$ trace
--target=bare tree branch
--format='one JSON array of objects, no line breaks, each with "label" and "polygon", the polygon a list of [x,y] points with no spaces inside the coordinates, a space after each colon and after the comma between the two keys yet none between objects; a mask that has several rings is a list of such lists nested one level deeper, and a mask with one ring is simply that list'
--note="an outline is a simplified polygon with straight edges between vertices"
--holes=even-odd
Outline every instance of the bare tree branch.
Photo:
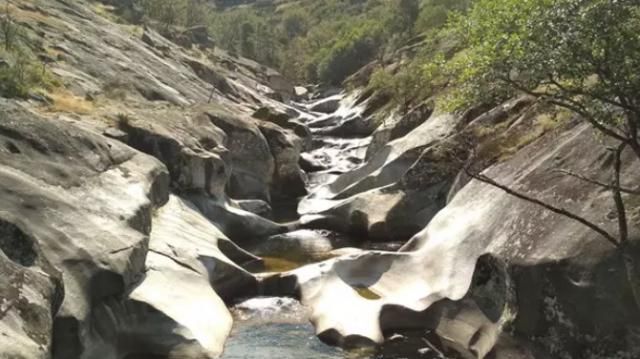
[{"label": "bare tree branch", "polygon": [[555,105],[569,110],[581,116],[593,126],[604,134],[623,142],[629,142],[628,138],[620,134],[613,129],[602,124],[584,109],[580,103],[568,97],[560,97],[556,94],[550,94],[546,92],[537,92],[526,87],[511,79],[505,77],[501,77],[500,80],[505,82],[509,85],[529,95],[543,100]]},{"label": "bare tree branch", "polygon": [[602,102],[630,111],[634,110],[632,107],[622,102],[616,101],[596,94],[591,92],[575,89],[571,89],[564,86],[558,81],[552,76],[554,75],[549,74],[549,82],[565,93],[576,96],[586,96]]},{"label": "bare tree branch", "polygon": [[573,177],[592,184],[603,187],[609,190],[618,190],[624,193],[632,195],[640,195],[640,190],[635,190],[627,188],[621,187],[613,187],[613,185],[598,181],[576,173],[568,170],[562,169],[556,169],[551,172],[561,173],[568,176]]},{"label": "bare tree branch", "polygon": [[569,218],[587,227],[601,235],[605,239],[617,248],[620,247],[620,242],[610,233],[601,227],[588,220],[565,209],[557,207],[527,195],[514,190],[504,185],[498,183],[485,175],[472,172],[467,165],[465,169],[466,174],[472,178],[500,189],[513,196],[531,203],[535,204],[553,212]]}]

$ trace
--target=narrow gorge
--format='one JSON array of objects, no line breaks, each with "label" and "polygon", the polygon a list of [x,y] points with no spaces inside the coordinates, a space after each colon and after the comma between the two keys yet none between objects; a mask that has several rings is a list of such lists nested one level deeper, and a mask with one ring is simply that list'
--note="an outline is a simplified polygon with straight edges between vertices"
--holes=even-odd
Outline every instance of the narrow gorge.
[{"label": "narrow gorge", "polygon": [[[31,93],[24,99],[0,99],[0,359],[152,359],[347,358],[628,359],[640,357],[640,316],[628,270],[621,252],[585,225],[470,176],[467,166],[477,151],[488,154],[470,166],[502,184],[579,214],[611,232],[618,229],[615,204],[606,188],[554,170],[589,171],[589,177],[609,184],[611,160],[606,140],[576,116],[558,115],[525,94],[491,107],[451,113],[435,111],[430,101],[403,111],[388,109],[389,96],[358,84],[366,69],[352,76],[349,87],[297,86],[272,69],[214,46],[199,33],[170,40],[149,27],[120,23],[107,5],[85,0],[13,1],[10,11],[48,60],[41,70],[60,82],[46,93]],[[640,226],[640,201],[627,192],[631,257],[640,260],[637,242]],[[623,152],[623,187],[637,192],[640,164],[630,149]]]}]

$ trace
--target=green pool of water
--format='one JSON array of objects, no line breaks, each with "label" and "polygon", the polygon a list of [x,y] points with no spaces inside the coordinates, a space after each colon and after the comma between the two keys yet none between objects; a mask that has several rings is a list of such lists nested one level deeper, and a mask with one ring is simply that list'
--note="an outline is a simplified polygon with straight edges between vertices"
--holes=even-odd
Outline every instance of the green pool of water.
[{"label": "green pool of water", "polygon": [[313,327],[309,324],[275,323],[265,323],[267,324],[243,326],[236,328],[226,343],[225,352],[222,358],[227,359],[266,359],[270,358],[279,359],[340,359],[344,358],[342,351],[324,344],[313,334]]}]

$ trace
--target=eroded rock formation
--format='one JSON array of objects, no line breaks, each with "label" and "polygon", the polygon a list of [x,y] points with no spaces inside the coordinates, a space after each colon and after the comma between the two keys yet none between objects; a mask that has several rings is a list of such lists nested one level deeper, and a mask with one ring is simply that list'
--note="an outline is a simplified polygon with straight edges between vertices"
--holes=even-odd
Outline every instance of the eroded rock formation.
[{"label": "eroded rock formation", "polygon": [[[429,350],[469,358],[636,358],[640,317],[619,251],[586,227],[468,177],[461,170],[466,160],[478,154],[473,166],[499,182],[562,206],[615,233],[616,215],[608,190],[555,172],[555,168],[576,171],[603,182],[609,181],[610,156],[594,131],[574,120],[552,121],[543,108],[524,97],[499,106],[455,115],[434,113],[428,103],[402,114],[380,112],[389,99],[374,93],[328,93],[321,99],[294,88],[273,71],[218,49],[181,47],[150,29],[117,24],[102,16],[92,2],[39,0],[15,6],[16,17],[38,41],[39,51],[58,54],[47,70],[64,82],[50,94],[52,103],[0,99],[0,359],[219,358],[234,322],[228,306],[241,299],[266,295],[289,296],[300,299],[321,340],[348,348],[396,342],[395,332],[417,331],[420,343],[428,330]],[[638,201],[628,195],[632,256],[635,260],[640,217]],[[280,224],[279,200],[297,201],[302,219]],[[636,189],[640,166],[625,152],[624,187]],[[284,101],[296,93],[301,103]]]}]

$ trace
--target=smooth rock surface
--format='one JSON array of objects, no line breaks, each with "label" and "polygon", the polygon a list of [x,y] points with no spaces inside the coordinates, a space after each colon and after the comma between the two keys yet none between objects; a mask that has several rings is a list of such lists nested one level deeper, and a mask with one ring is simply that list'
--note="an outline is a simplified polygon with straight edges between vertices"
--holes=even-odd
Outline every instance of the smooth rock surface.
[{"label": "smooth rock surface", "polygon": [[420,126],[403,137],[393,141],[386,145],[363,165],[341,175],[327,184],[316,188],[300,202],[299,211],[303,216],[302,221],[313,228],[317,226],[343,231],[350,231],[372,239],[381,240],[407,239],[420,230],[443,205],[444,199],[455,174],[444,170],[439,170],[432,164],[442,160],[438,148],[445,139],[453,135],[456,128],[456,118],[448,115],[441,115],[430,119]]},{"label": "smooth rock surface", "polygon": [[[114,296],[124,295],[144,274],[144,264],[153,208],[166,202],[168,195],[168,176],[166,170],[157,160],[137,152],[115,141],[64,122],[51,122],[17,106],[5,102],[0,108],[0,141],[4,144],[0,153],[1,200],[3,221],[20,229],[32,254],[21,254],[17,260],[8,248],[2,248],[3,252],[20,265],[7,275],[11,282],[2,296],[44,307],[38,315],[44,329],[53,320],[53,357],[77,358],[93,343],[83,333],[92,326],[92,307]],[[32,276],[33,294],[28,294],[23,288],[24,298],[11,293],[12,289],[20,288],[26,276]],[[45,333],[36,342],[45,352],[52,339]],[[23,268],[37,262],[42,271]],[[61,283],[56,272],[61,272],[64,285],[64,300]],[[29,341],[28,336],[17,340]],[[26,326],[32,325],[27,317]]]},{"label": "smooth rock surface", "polygon": [[[288,280],[293,277],[300,287],[303,302],[312,309],[311,318],[319,335],[327,340],[344,346],[359,345],[363,342],[382,343],[385,330],[413,325],[432,329],[459,351],[471,357],[483,358],[486,354],[505,346],[502,335],[507,325],[517,325],[516,337],[531,339],[541,335],[549,337],[543,346],[554,356],[579,357],[580,349],[549,338],[555,334],[570,342],[579,343],[583,335],[603,336],[608,342],[599,349],[601,354],[616,352],[616,340],[607,336],[614,330],[630,331],[637,322],[637,311],[632,302],[626,277],[612,247],[595,233],[564,217],[550,213],[535,205],[522,201],[488,185],[473,181],[458,192],[451,202],[406,246],[406,253],[367,252],[345,256],[282,274],[281,278]],[[489,169],[487,174],[512,187],[534,192],[549,201],[557,201],[558,192],[569,196],[562,204],[610,229],[615,229],[615,220],[603,220],[598,214],[610,212],[613,204],[608,194],[597,187],[570,177],[558,177],[548,170],[557,166],[606,172],[606,150],[597,143],[592,130],[582,125],[563,132],[560,137],[547,136],[527,147],[512,159]],[[593,300],[608,302],[605,313],[593,312],[595,303],[576,306],[573,298],[581,292],[594,294]],[[591,274],[593,281],[585,288],[569,279],[572,267]],[[504,357],[520,351],[523,357],[544,358],[525,347],[503,351]],[[626,178],[636,177],[640,167],[632,161],[624,161],[630,164],[625,170]],[[608,279],[598,279],[604,262],[611,263]],[[559,324],[552,317],[560,315],[567,319]],[[628,348],[638,347],[632,341],[622,345]],[[634,217],[634,233],[638,232],[638,220]],[[538,272],[549,265],[549,272]],[[530,280],[521,283],[522,275]]]}]

